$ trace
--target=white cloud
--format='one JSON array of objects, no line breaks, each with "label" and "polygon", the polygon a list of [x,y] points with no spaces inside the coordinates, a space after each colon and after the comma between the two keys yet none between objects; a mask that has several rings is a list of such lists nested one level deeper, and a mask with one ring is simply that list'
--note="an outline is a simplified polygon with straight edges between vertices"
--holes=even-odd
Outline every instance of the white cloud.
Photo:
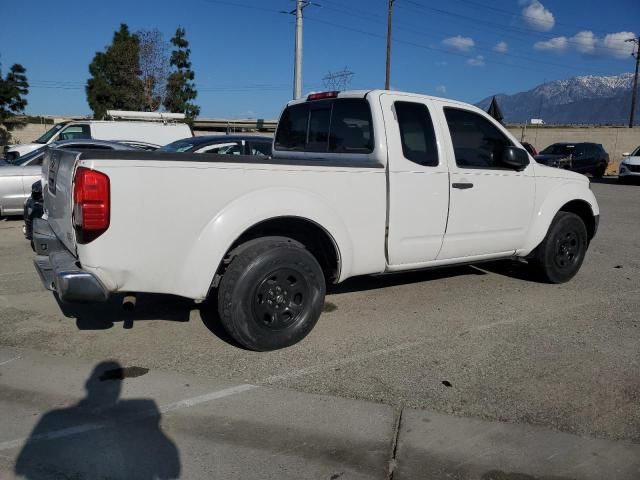
[{"label": "white cloud", "polygon": [[572,45],[578,52],[586,54],[590,54],[595,52],[598,40],[594,34],[590,31],[582,31],[578,33],[569,39]]},{"label": "white cloud", "polygon": [[619,32],[615,33],[607,34],[602,41],[602,50],[605,55],[609,55],[618,58],[628,58],[634,51],[635,44],[632,42],[626,42],[627,39],[636,38],[636,35],[632,32]]},{"label": "white cloud", "polygon": [[544,5],[538,0],[532,0],[527,2],[520,2],[521,5],[525,5],[521,12],[523,21],[532,28],[539,31],[549,31],[555,26],[555,19],[551,11],[544,7]]},{"label": "white cloud", "polygon": [[469,58],[466,63],[471,66],[478,67],[484,66],[485,65],[484,60],[484,56],[480,55],[475,56],[477,57]]},{"label": "white cloud", "polygon": [[534,49],[538,50],[547,51],[555,51],[557,52],[566,50],[568,43],[568,39],[563,36],[555,37],[547,41],[539,41],[534,44]]},{"label": "white cloud", "polygon": [[462,37],[461,35],[457,35],[457,36],[444,39],[442,42],[443,45],[465,52],[469,51],[476,45],[473,39],[469,37]]},{"label": "white cloud", "polygon": [[563,36],[551,38],[550,40],[537,42],[533,45],[535,50],[559,52],[571,49],[586,55],[594,55],[607,56],[620,59],[627,59],[634,51],[634,43],[624,41],[637,36],[632,32],[620,32],[607,34],[604,38],[599,38],[590,31],[581,31],[569,38]]},{"label": "white cloud", "polygon": [[493,50],[499,53],[507,53],[508,51],[508,45],[506,42],[502,41],[499,41],[493,48]]},{"label": "white cloud", "polygon": [[439,85],[435,87],[436,92],[444,94],[445,92],[446,94],[446,86],[444,85]]}]

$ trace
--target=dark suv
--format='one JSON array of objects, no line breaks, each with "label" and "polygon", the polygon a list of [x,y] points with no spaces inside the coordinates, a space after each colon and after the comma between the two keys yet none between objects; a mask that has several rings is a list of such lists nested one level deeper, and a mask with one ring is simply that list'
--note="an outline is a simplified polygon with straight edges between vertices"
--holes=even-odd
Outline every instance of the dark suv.
[{"label": "dark suv", "polygon": [[547,147],[534,157],[537,162],[543,164],[554,167],[563,168],[584,174],[590,173],[595,178],[601,178],[606,171],[609,161],[609,154],[606,152],[601,144],[593,143],[556,143]]}]

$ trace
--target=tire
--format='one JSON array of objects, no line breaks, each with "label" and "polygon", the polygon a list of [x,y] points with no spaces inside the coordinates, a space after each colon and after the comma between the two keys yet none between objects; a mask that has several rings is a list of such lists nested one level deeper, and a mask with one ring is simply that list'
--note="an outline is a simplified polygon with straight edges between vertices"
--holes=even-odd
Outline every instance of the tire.
[{"label": "tire", "polygon": [[241,248],[222,277],[218,291],[218,311],[222,324],[232,338],[247,349],[258,351],[269,351],[291,346],[306,337],[316,324],[323,308],[326,287],[323,271],[316,258],[297,241],[284,237],[267,237],[249,242],[250,246]]},{"label": "tire", "polygon": [[606,171],[606,166],[599,166],[592,174],[595,179],[601,179],[604,175]]},{"label": "tire", "polygon": [[583,262],[588,246],[588,238],[586,226],[580,217],[573,213],[560,211],[556,215],[543,241],[537,248],[532,263],[542,279],[550,283],[558,284],[567,282],[577,274]]}]

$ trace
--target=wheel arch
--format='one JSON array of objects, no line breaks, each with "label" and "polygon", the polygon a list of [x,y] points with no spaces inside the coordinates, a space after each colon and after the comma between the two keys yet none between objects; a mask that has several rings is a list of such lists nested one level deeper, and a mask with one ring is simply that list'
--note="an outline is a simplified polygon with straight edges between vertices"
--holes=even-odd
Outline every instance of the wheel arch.
[{"label": "wheel arch", "polygon": [[580,199],[576,200],[573,200],[563,205],[558,211],[568,212],[575,214],[582,219],[587,229],[589,242],[595,235],[597,226],[595,216],[589,203]]},{"label": "wheel arch", "polygon": [[229,254],[243,243],[261,236],[286,236],[298,241],[319,257],[319,261],[332,280],[341,281],[349,275],[353,258],[353,251],[351,238],[340,214],[329,207],[326,201],[314,194],[290,188],[273,188],[252,192],[229,203],[201,229],[200,233],[188,249],[182,269],[176,279],[176,286],[183,296],[196,299],[206,298],[214,280],[224,268]]},{"label": "wheel arch", "polygon": [[596,218],[599,214],[599,208],[593,192],[581,183],[564,183],[548,193],[541,205],[536,211],[528,234],[525,247],[517,252],[518,256],[525,256],[531,253],[544,239],[553,220],[558,212],[563,211],[577,214],[585,223],[591,241],[597,230],[597,222]]},{"label": "wheel arch", "polygon": [[341,266],[342,261],[338,244],[331,234],[321,225],[310,219],[298,216],[279,216],[266,219],[250,227],[240,234],[227,250],[218,267],[217,273],[222,273],[224,266],[230,262],[232,258],[250,245],[252,240],[268,237],[274,237],[278,236],[290,238],[302,244],[317,259],[323,270],[327,279],[334,282],[340,278]]}]

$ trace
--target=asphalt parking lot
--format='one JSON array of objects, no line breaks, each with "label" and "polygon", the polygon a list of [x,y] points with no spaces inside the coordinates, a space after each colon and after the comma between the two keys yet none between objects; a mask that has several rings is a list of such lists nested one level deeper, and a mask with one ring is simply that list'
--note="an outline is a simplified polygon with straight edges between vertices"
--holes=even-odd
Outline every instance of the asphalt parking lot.
[{"label": "asphalt parking lot", "polygon": [[[124,366],[199,378],[223,385],[251,385],[293,395],[320,394],[339,401],[366,401],[395,413],[405,408],[419,416],[422,409],[452,419],[461,418],[514,424],[591,439],[637,446],[640,442],[640,185],[619,185],[607,179],[592,186],[601,207],[600,230],[576,279],[561,286],[533,282],[520,265],[498,263],[389,276],[352,279],[330,290],[323,315],[311,335],[294,347],[270,353],[252,353],[229,344],[210,307],[171,296],[140,295],[136,310],[124,313],[117,299],[103,306],[60,306],[52,295],[43,289],[31,263],[34,255],[22,235],[20,220],[0,220],[0,347],[51,357],[50,376],[55,377],[58,360],[93,365],[111,358]],[[37,362],[39,374],[47,378],[47,367]]]}]

